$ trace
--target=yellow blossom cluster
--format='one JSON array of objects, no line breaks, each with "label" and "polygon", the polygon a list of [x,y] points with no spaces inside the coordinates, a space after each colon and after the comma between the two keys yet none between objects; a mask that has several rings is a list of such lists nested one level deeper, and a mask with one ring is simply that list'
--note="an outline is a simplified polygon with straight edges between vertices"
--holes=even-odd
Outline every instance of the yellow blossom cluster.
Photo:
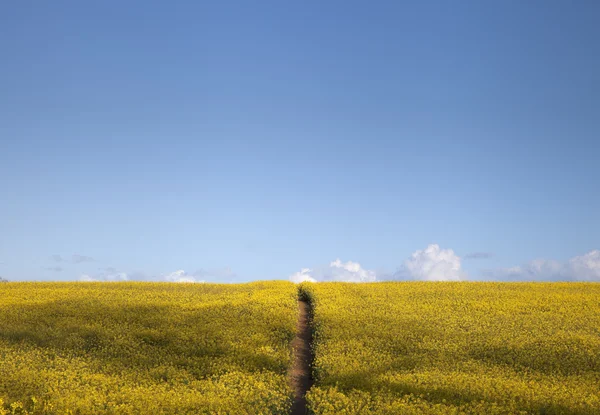
[{"label": "yellow blossom cluster", "polygon": [[300,288],[302,295],[313,303],[315,360],[313,370],[317,383],[307,394],[310,410],[317,415],[362,414],[557,414],[600,414],[600,284],[581,283],[391,282],[364,284],[325,283],[303,283]]},{"label": "yellow blossom cluster", "polygon": [[282,414],[290,411],[292,392],[286,378],[292,360],[290,344],[295,333],[297,317],[297,288],[290,282],[257,282],[237,285],[150,283],[12,283],[0,285],[0,415],[189,414]]}]

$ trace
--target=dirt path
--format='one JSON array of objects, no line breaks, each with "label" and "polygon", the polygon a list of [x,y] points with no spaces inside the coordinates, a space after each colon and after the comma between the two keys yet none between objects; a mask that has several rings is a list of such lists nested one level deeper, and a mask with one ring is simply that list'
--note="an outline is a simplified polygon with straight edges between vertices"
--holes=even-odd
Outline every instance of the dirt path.
[{"label": "dirt path", "polygon": [[298,300],[299,312],[299,317],[297,325],[297,334],[292,343],[294,354],[294,361],[293,366],[290,372],[290,379],[292,387],[294,391],[294,401],[292,407],[292,415],[303,415],[307,414],[305,394],[308,389],[312,386],[311,367],[311,363],[313,358],[310,346],[312,332],[310,328],[309,319],[310,306],[306,301]]}]

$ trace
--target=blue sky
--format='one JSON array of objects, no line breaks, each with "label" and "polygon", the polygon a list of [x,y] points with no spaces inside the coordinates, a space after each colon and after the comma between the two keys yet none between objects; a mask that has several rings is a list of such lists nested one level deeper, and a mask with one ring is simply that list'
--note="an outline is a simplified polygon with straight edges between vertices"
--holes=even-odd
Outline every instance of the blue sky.
[{"label": "blue sky", "polygon": [[579,272],[583,279],[600,279],[600,24],[600,3],[595,1],[327,2],[29,2],[0,4],[0,276],[13,280],[132,279],[173,277],[219,281],[285,278],[299,274],[315,279],[338,279],[336,271],[366,279],[396,276],[429,279],[437,273],[450,278],[526,278],[532,266],[536,279],[553,279]]}]

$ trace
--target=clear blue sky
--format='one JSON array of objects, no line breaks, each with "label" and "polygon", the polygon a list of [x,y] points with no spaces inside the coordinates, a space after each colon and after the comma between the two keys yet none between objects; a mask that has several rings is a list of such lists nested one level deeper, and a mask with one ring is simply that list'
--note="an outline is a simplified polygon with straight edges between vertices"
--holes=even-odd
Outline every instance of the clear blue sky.
[{"label": "clear blue sky", "polygon": [[[260,2],[37,1],[2,2],[0,11],[0,275],[10,279],[75,279],[108,266],[126,273],[166,274],[175,270],[211,270],[217,276],[227,266],[241,279],[285,278],[304,267],[317,267],[339,258],[359,262],[364,269],[395,271],[414,252],[434,243],[462,257],[462,270],[476,276],[483,269],[510,267],[541,257],[562,262],[600,247],[600,1],[566,1],[350,2],[346,1]],[[466,259],[472,253],[487,253],[486,258]],[[94,262],[73,258],[73,254],[95,258]]]}]

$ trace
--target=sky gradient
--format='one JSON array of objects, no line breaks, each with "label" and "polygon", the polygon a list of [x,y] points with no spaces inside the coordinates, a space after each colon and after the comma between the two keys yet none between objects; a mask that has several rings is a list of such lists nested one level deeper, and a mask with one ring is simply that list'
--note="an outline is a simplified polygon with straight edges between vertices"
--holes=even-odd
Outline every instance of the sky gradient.
[{"label": "sky gradient", "polygon": [[239,281],[306,276],[317,280],[389,278],[454,279],[574,279],[600,279],[600,79],[600,3],[595,1],[417,2],[154,2],[22,2],[0,4],[0,276],[12,280],[141,279]]}]

